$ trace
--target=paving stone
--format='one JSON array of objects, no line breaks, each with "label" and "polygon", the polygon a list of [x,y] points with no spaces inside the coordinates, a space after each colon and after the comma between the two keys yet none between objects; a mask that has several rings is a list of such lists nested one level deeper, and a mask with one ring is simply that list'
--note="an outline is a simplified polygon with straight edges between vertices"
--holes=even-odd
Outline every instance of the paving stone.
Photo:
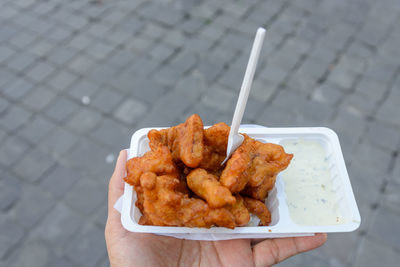
[{"label": "paving stone", "polygon": [[205,25],[206,21],[205,19],[193,17],[189,17],[191,18],[185,20],[177,25],[177,28],[181,29],[184,32],[188,34],[195,34]]},{"label": "paving stone", "polygon": [[218,80],[218,83],[228,88],[235,90],[240,90],[240,87],[243,79],[244,73],[242,77],[242,75],[238,75],[238,73],[241,73],[241,71],[237,69],[236,69],[229,68],[229,69],[224,71],[221,75]]},{"label": "paving stone", "polygon": [[13,100],[17,100],[20,99],[30,91],[33,87],[33,85],[28,81],[25,78],[21,78],[10,84],[6,87],[4,91],[3,90],[4,95]]},{"label": "paving stone", "polygon": [[71,236],[73,236],[80,227],[84,223],[84,219],[74,212],[62,202],[56,205],[43,219],[39,226],[33,232],[33,236],[41,239],[46,242],[54,249],[62,250],[63,246]]},{"label": "paving stone", "polygon": [[87,75],[88,78],[97,84],[102,85],[110,81],[110,80],[115,78],[117,70],[109,66],[105,65],[98,65],[90,71]]},{"label": "paving stone", "polygon": [[[248,104],[246,105],[246,109],[244,113],[243,118],[242,124],[247,123],[254,123],[260,115],[260,113],[264,110],[267,105],[264,103],[266,102],[262,102],[257,99],[249,98],[248,100]],[[231,108],[233,113],[234,111],[234,109],[232,109],[236,106],[234,104]],[[228,119],[228,124],[230,123]]]},{"label": "paving stone", "polygon": [[326,104],[333,106],[335,106],[338,104],[339,100],[343,98],[344,94],[344,92],[337,86],[328,82],[326,82],[316,88],[312,95],[312,99],[316,101],[321,103]]},{"label": "paving stone", "polygon": [[97,60],[100,60],[105,58],[111,53],[114,48],[115,47],[104,42],[97,42],[97,43],[87,49],[87,54],[91,56]]},{"label": "paving stone", "polygon": [[387,173],[388,172],[389,164],[391,160],[391,156],[392,156],[391,152],[386,150],[382,150],[379,148],[375,146],[373,146],[368,143],[364,142],[363,144],[359,146],[355,152],[353,154],[353,161],[357,161],[361,164],[366,164],[367,166],[371,164],[376,167],[375,168],[383,173]]},{"label": "paving stone", "polygon": [[345,54],[341,56],[335,68],[345,69],[346,70],[354,72],[358,74],[359,74],[363,73],[366,67],[367,63],[365,59],[363,58],[352,56]]},{"label": "paving stone", "polygon": [[63,257],[53,254],[48,261],[46,267],[50,267],[54,266],[65,267],[73,266],[74,264],[69,260],[64,257]]},{"label": "paving stone", "polygon": [[312,266],[316,267],[325,266],[332,266],[332,265],[328,259],[325,259],[321,257],[318,257],[309,253],[304,253],[302,254],[296,255],[295,257],[291,257],[277,264],[277,266],[282,267],[286,267],[307,266]]},{"label": "paving stone", "polygon": [[181,74],[182,76],[182,71],[176,69],[172,67],[167,67],[169,68],[162,68],[155,72],[153,76],[156,83],[160,84],[165,87],[173,87],[176,85],[177,79]]},{"label": "paving stone", "polygon": [[50,134],[43,138],[39,145],[39,148],[45,151],[51,153],[54,157],[59,157],[63,155],[77,143],[78,139],[78,137],[74,134],[60,127],[55,128]]},{"label": "paving stone", "polygon": [[210,58],[203,58],[199,60],[199,65],[197,66],[197,70],[204,75],[208,83],[215,81],[220,74],[224,69],[224,65],[220,62],[214,59]]},{"label": "paving stone", "polygon": [[32,229],[51,209],[54,205],[54,199],[48,194],[44,192],[39,188],[34,186],[30,186],[24,185],[22,188],[20,201],[18,201],[12,211],[12,218],[15,219],[18,224],[22,226],[26,229]]},{"label": "paving stone", "polygon": [[61,43],[67,41],[73,34],[73,29],[72,29],[68,27],[60,27],[58,25],[51,29],[47,32],[45,37],[52,41],[58,42]]},{"label": "paving stone", "polygon": [[[109,154],[119,150],[111,151],[90,140],[86,139],[81,139],[79,143],[63,158],[65,162],[66,166],[70,167],[79,172],[86,177],[87,176],[93,176],[97,182],[102,182],[105,176],[109,179],[111,174],[114,162],[110,163],[106,161],[106,158]],[[120,139],[119,142],[123,141],[124,145],[119,147],[125,148],[127,143]],[[116,142],[110,145],[111,147],[115,147],[118,143]],[[111,140],[112,137],[111,134],[107,140]],[[124,135],[129,137],[127,142],[129,142],[130,135]],[[89,167],[87,166],[96,166],[96,168]]]},{"label": "paving stone", "polygon": [[9,260],[10,262],[8,266],[26,266],[39,267],[44,266],[47,264],[52,252],[51,252],[49,247],[45,245],[42,241],[36,240],[28,240],[23,243],[19,249],[14,251]]},{"label": "paving stone", "polygon": [[163,36],[164,36],[165,32],[166,29],[163,27],[158,25],[158,24],[150,22],[147,22],[143,27],[141,34],[149,38],[150,39],[158,39]]},{"label": "paving stone", "polygon": [[19,162],[14,166],[13,171],[25,180],[32,182],[38,181],[49,168],[54,164],[54,160],[46,154],[38,149],[33,149],[23,156]]},{"label": "paving stone", "polygon": [[375,217],[374,221],[371,225],[370,229],[368,232],[372,239],[384,244],[391,246],[398,250],[400,246],[399,241],[398,243],[399,230],[397,226],[400,222],[400,214],[395,213],[391,210],[385,207],[381,207],[383,208],[378,209],[377,214]]},{"label": "paving stone", "polygon": [[318,59],[314,59],[310,57],[303,61],[301,65],[301,66],[295,71],[301,75],[306,75],[314,78],[319,79],[324,76],[325,72],[327,71],[329,67],[328,63],[323,62]]},{"label": "paving stone", "polygon": [[56,91],[64,91],[70,87],[78,78],[78,76],[70,72],[66,71],[61,71],[50,79],[48,83],[51,87],[52,88],[56,89]]},{"label": "paving stone", "polygon": [[146,50],[153,44],[153,40],[150,39],[150,38],[142,36],[139,35],[132,38],[132,40],[128,40],[125,44],[125,47],[130,50],[140,53],[144,52]]},{"label": "paving stone", "polygon": [[1,68],[0,71],[0,88],[9,83],[15,82],[18,78],[16,74],[15,73],[10,71],[5,68]]},{"label": "paving stone", "polygon": [[172,56],[175,50],[161,43],[159,43],[149,51],[149,56],[154,59],[160,62],[164,62],[165,61],[171,56]]},{"label": "paving stone", "polygon": [[0,114],[4,113],[7,109],[8,108],[10,107],[10,103],[6,100],[2,98],[0,98]]},{"label": "paving stone", "polygon": [[20,52],[22,53],[18,53],[6,62],[7,67],[14,71],[22,73],[23,71],[28,69],[37,59],[37,57],[27,53],[28,52]]},{"label": "paving stone", "polygon": [[197,60],[195,56],[192,52],[185,50],[183,50],[170,61],[169,66],[170,66],[177,70],[182,74],[190,70],[195,64]]},{"label": "paving stone", "polygon": [[400,126],[400,123],[399,110],[397,107],[400,94],[400,91],[396,92],[397,91],[392,90],[386,99],[386,101],[380,106],[376,115],[375,116],[378,120],[391,124],[395,126]]},{"label": "paving stone", "polygon": [[355,90],[367,96],[372,100],[375,101],[379,101],[383,96],[386,90],[387,85],[385,84],[365,76],[358,83]]},{"label": "paving stone", "polygon": [[90,131],[101,121],[102,117],[99,113],[92,110],[88,108],[85,108],[80,110],[72,116],[72,117],[67,123],[68,127],[69,127],[80,133],[85,133]]},{"label": "paving stone", "polygon": [[[178,82],[174,90],[169,92],[172,94],[172,93],[187,97],[188,101],[195,101],[200,98],[200,96],[207,92],[208,87],[206,81],[205,77],[198,72],[194,71],[192,73],[180,80]],[[214,88],[220,88],[217,84]]]},{"label": "paving stone", "polygon": [[87,225],[81,229],[77,235],[66,245],[66,250],[65,252],[69,259],[75,263],[84,266],[96,266],[100,261],[106,254],[106,249],[103,235],[103,231],[91,225]]},{"label": "paving stone", "polygon": [[281,68],[276,66],[270,65],[268,65],[262,69],[259,74],[259,76],[265,80],[269,81],[273,83],[278,84],[282,83],[287,75],[287,72]]},{"label": "paving stone", "polygon": [[227,111],[234,107],[236,100],[236,96],[237,92],[233,92],[229,90],[222,87],[214,87],[212,91],[208,91],[202,98],[201,100],[204,104],[204,105],[220,111]]},{"label": "paving stone", "polygon": [[79,107],[76,103],[68,99],[69,98],[59,96],[45,111],[46,115],[51,118],[57,121],[58,122],[62,122],[64,121],[74,113]]},{"label": "paving stone", "polygon": [[389,181],[384,192],[383,202],[385,207],[389,208],[397,214],[400,214],[400,198],[398,194],[398,190],[400,189],[400,184],[396,181]]},{"label": "paving stone", "polygon": [[106,198],[106,194],[99,194],[104,191],[99,186],[98,182],[85,179],[81,179],[67,192],[64,199],[66,204],[75,210],[83,214],[90,214],[94,212],[102,204],[104,204]]},{"label": "paving stone", "polygon": [[26,106],[34,111],[40,111],[42,110],[50,104],[56,96],[56,93],[47,89],[40,87],[33,89],[29,94],[24,97],[22,101]]},{"label": "paving stone", "polygon": [[33,144],[35,144],[40,141],[43,137],[49,133],[55,126],[53,123],[46,119],[38,115],[37,115],[20,129],[18,133],[19,136]]},{"label": "paving stone", "polygon": [[17,224],[11,221],[7,221],[4,217],[0,219],[0,225],[2,229],[6,229],[6,231],[0,231],[0,260],[4,258],[7,254],[11,252],[13,247],[15,247],[22,239],[24,235],[24,230]]},{"label": "paving stone", "polygon": [[[19,199],[21,192],[21,185],[20,183],[13,175],[9,174],[2,174],[3,178],[0,182],[0,211],[5,211],[11,208],[14,204]],[[1,251],[0,254],[1,256]]]},{"label": "paving stone", "polygon": [[[375,205],[379,202],[380,196],[380,190],[385,181],[386,177],[383,173],[376,170],[375,167],[364,166],[360,163],[354,161],[348,168],[348,171],[354,194],[355,194],[356,200],[359,206],[366,206],[371,207]],[[364,217],[362,219],[364,222],[370,218]]]},{"label": "paving stone", "polygon": [[36,40],[38,36],[35,34],[29,31],[20,31],[17,35],[9,40],[10,43],[15,46],[19,48],[25,48],[29,45],[30,45]]},{"label": "paving stone", "polygon": [[117,23],[117,28],[122,31],[126,32],[130,35],[134,35],[143,28],[144,24],[145,23],[136,17],[130,16],[128,17],[127,17],[118,24]]},{"label": "paving stone", "polygon": [[395,181],[398,183],[400,183],[400,157],[398,156],[397,155],[396,160],[394,164],[394,167],[392,171],[393,175],[394,173]]},{"label": "paving stone", "polygon": [[29,147],[27,143],[19,138],[14,136],[9,136],[1,143],[0,162],[2,165],[9,166],[17,162],[28,149]]},{"label": "paving stone", "polygon": [[[98,209],[99,210],[95,212],[94,219],[95,224],[100,228],[105,229],[106,221],[107,223],[108,211],[108,207],[107,205],[103,205]],[[107,188],[108,184],[106,184],[106,190],[109,189]]]},{"label": "paving stone", "polygon": [[170,7],[165,6],[160,4],[151,3],[139,10],[140,14],[141,14],[146,17],[154,20],[168,26],[172,26],[177,24],[183,17],[183,15],[179,12]]},{"label": "paving stone", "polygon": [[356,251],[361,237],[355,234],[341,233],[333,233],[328,235],[328,239],[326,243],[321,247],[315,250],[310,253],[311,255],[320,256],[326,259],[335,259],[339,264],[335,266],[341,266],[339,265],[345,266],[349,265],[354,259],[354,253],[349,253],[349,251]]},{"label": "paving stone", "polygon": [[40,185],[47,191],[52,193],[55,197],[60,198],[64,196],[66,192],[68,192],[72,186],[75,182],[82,179],[82,175],[75,171],[69,168],[67,168],[61,165],[57,165],[49,171],[41,181]]},{"label": "paving stone", "polygon": [[254,123],[265,126],[270,127],[292,127],[295,123],[295,114],[281,107],[270,105],[262,112],[260,114],[255,120]]},{"label": "paving stone", "polygon": [[14,53],[15,55],[15,50],[10,48],[9,46],[4,45],[0,45],[0,63],[1,63],[12,56]]},{"label": "paving stone", "polygon": [[121,149],[127,146],[129,141],[130,136],[134,131],[130,132],[129,129],[113,120],[108,119],[104,119],[101,125],[95,130],[91,134],[94,138],[103,143],[114,148],[117,147]]},{"label": "paving stone", "polygon": [[372,115],[374,111],[376,103],[376,101],[374,101],[366,95],[362,93],[356,92],[343,99],[345,100],[341,103],[342,108],[352,113],[362,117],[362,116],[367,117]]},{"label": "paving stone", "polygon": [[31,79],[36,82],[40,82],[44,80],[49,77],[50,74],[55,70],[53,66],[50,64],[46,62],[40,62],[27,71],[26,75]]},{"label": "paving stone", "polygon": [[147,79],[139,76],[134,76],[134,77],[126,75],[116,79],[113,82],[113,86],[117,89],[121,90],[129,94],[138,99],[147,103],[153,103],[157,99],[161,97],[165,94],[166,88],[159,83],[151,79]]},{"label": "paving stone", "polygon": [[354,42],[350,43],[349,47],[348,47],[346,52],[350,55],[366,58],[369,58],[373,52],[371,48],[367,45],[361,42],[357,41],[352,41]]},{"label": "paving stone", "polygon": [[123,102],[116,110],[114,114],[115,117],[123,122],[128,123],[126,124],[131,125],[135,123],[140,120],[140,118],[144,115],[147,110],[147,106],[142,103],[132,98],[130,98]]},{"label": "paving stone", "polygon": [[83,50],[87,48],[91,45],[93,44],[93,38],[87,35],[85,35],[79,34],[81,35],[77,35],[73,38],[72,38],[68,44],[68,46],[79,51]]},{"label": "paving stone", "polygon": [[358,267],[365,266],[380,266],[385,267],[396,266],[400,258],[400,254],[392,248],[374,240],[369,238],[365,238],[361,244],[360,251],[357,256],[354,266]]},{"label": "paving stone", "polygon": [[120,94],[114,91],[107,89],[105,89],[99,93],[93,100],[92,105],[101,111],[106,114],[110,114],[113,110],[115,110],[124,97]]},{"label": "paving stone", "polygon": [[86,55],[81,55],[83,56],[77,56],[68,63],[68,68],[78,74],[84,74],[88,72],[90,70],[96,65],[95,61]]},{"label": "paving stone", "polygon": [[[347,111],[341,110],[337,115],[333,122],[331,123],[330,127],[335,130],[338,134],[344,156],[346,161],[350,161],[354,152],[354,149],[359,146],[361,136],[365,133],[366,129],[366,122],[356,115]],[[352,124],[352,127],[347,127]]]},{"label": "paving stone", "polygon": [[2,141],[6,138],[7,134],[8,133],[4,130],[0,128],[0,143],[2,143]]},{"label": "paving stone", "polygon": [[28,51],[34,55],[41,57],[42,57],[49,53],[54,47],[55,46],[51,43],[44,40],[43,41],[39,41],[30,46],[29,47]]},{"label": "paving stone", "polygon": [[44,2],[46,3],[41,3],[36,5],[33,9],[32,11],[37,14],[40,15],[45,15],[49,13],[54,10],[55,6],[56,5],[52,3],[48,3]]},{"label": "paving stone", "polygon": [[10,131],[12,131],[18,128],[23,125],[29,120],[31,116],[31,112],[30,112],[25,109],[15,105],[13,105],[13,106],[9,108],[1,118],[0,123],[4,128]]},{"label": "paving stone", "polygon": [[117,51],[108,57],[107,62],[108,60],[108,64],[112,65],[112,67],[119,70],[122,69],[135,60],[137,56],[136,54],[130,51],[123,50],[119,50]]},{"label": "paving stone", "polygon": [[77,100],[82,102],[82,98],[85,97],[89,97],[90,102],[91,102],[95,94],[100,90],[100,86],[96,84],[95,83],[85,79],[80,79],[77,83],[73,84],[69,90],[68,89],[68,94]]},{"label": "paving stone", "polygon": [[398,133],[399,133],[397,129],[386,125],[379,122],[373,121],[373,122],[369,124],[368,130],[366,136],[366,141],[373,144],[377,145],[382,148],[388,150],[395,151],[397,150],[399,145],[400,145],[400,137]]},{"label": "paving stone", "polygon": [[364,75],[370,78],[384,83],[388,83],[392,78],[396,70],[395,67],[390,64],[384,60],[374,59],[369,63],[368,67],[364,73]]}]

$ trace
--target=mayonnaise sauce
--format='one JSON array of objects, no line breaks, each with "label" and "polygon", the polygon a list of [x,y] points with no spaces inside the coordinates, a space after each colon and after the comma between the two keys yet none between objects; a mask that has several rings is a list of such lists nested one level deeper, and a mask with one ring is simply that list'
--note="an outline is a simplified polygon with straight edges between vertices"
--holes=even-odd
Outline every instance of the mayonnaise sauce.
[{"label": "mayonnaise sauce", "polygon": [[344,223],[344,219],[339,213],[336,194],[332,184],[331,172],[328,163],[326,152],[321,143],[311,140],[299,139],[297,140],[285,140],[280,143],[284,148],[286,153],[292,153],[294,156],[287,169],[280,174],[284,182],[286,198],[290,216],[293,222],[299,225],[331,225]]}]

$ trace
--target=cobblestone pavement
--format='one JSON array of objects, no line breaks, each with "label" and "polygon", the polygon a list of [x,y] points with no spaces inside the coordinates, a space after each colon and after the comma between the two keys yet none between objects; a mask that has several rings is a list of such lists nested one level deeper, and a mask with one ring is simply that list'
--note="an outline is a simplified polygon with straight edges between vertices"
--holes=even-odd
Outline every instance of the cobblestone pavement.
[{"label": "cobblestone pavement", "polygon": [[1,0],[0,6],[0,266],[108,266],[103,233],[106,214],[106,193],[108,180],[119,150],[128,146],[131,134],[137,129],[146,126],[166,126],[180,122],[193,113],[199,113],[207,124],[221,121],[230,122],[256,28],[264,25],[268,31],[256,77],[243,122],[274,126],[325,126],[333,128],[339,135],[363,221],[360,229],[353,233],[331,234],[326,245],[319,249],[283,262],[280,266],[395,266],[400,260],[400,155],[400,48],[400,2],[396,0],[302,0],[182,1],[108,0],[98,1],[76,0]]}]

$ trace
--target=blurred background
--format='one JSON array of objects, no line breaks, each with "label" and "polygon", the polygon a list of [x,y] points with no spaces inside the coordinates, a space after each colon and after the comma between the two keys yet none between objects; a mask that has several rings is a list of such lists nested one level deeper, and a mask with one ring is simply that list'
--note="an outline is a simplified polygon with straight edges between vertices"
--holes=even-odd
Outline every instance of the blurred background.
[{"label": "blurred background", "polygon": [[329,234],[328,241],[322,248],[287,260],[278,266],[396,266],[400,259],[400,155],[400,26],[400,2],[396,0],[300,0],[239,1],[161,0],[157,1],[133,0],[1,0],[0,8],[0,266],[108,266],[104,237],[106,214],[107,185],[118,151],[129,146],[131,136],[138,128],[178,124],[192,113],[200,114],[206,125],[221,121],[230,123],[256,29],[262,25],[268,30],[257,72],[243,121],[268,126],[326,126],[335,130],[339,136],[353,187],[362,217],[362,225],[355,233]]}]

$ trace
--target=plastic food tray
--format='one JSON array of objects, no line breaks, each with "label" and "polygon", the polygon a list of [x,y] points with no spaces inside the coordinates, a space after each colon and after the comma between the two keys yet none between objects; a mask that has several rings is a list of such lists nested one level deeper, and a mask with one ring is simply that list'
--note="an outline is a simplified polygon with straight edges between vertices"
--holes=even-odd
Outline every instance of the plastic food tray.
[{"label": "plastic food tray", "polygon": [[[123,225],[128,231],[135,232],[153,233],[162,234],[173,234],[178,237],[181,234],[192,234],[197,236],[203,234],[210,234],[218,236],[231,235],[253,237],[267,237],[270,235],[275,237],[284,236],[292,236],[324,232],[348,232],[353,231],[358,228],[361,222],[360,216],[349,179],[338,138],[335,132],[328,128],[318,127],[304,128],[297,127],[293,128],[240,128],[239,132],[248,134],[251,137],[259,141],[279,144],[282,140],[289,139],[301,139],[314,140],[320,142],[325,148],[331,169],[333,186],[336,190],[337,203],[339,211],[344,219],[345,223],[332,225],[298,225],[293,222],[290,217],[286,199],[283,181],[278,174],[275,186],[269,193],[266,204],[271,213],[272,221],[269,226],[247,226],[230,229],[222,227],[200,228],[155,226],[146,226],[138,224],[141,214],[134,204],[136,200],[136,193],[131,185],[125,184],[123,199],[121,220]],[[160,128],[144,128],[134,133],[131,139],[131,141],[128,159],[138,156],[142,156],[145,152],[149,150],[147,134],[151,129],[162,129]]]}]

